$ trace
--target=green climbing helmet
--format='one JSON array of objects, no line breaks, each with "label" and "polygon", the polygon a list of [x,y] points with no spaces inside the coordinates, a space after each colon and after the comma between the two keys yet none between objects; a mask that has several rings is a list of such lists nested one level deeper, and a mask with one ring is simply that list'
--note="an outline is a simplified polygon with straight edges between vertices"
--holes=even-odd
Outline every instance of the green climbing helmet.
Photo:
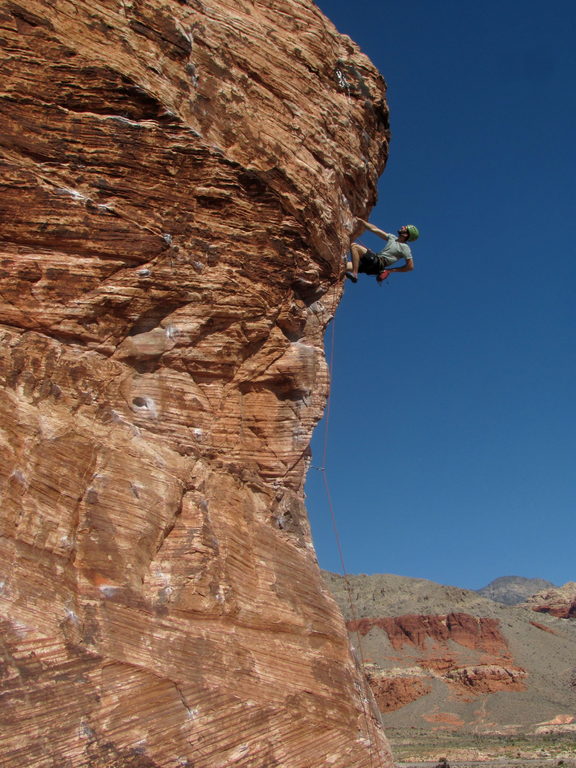
[{"label": "green climbing helmet", "polygon": [[419,231],[417,227],[413,225],[406,225],[406,229],[408,232],[408,241],[414,241],[418,239],[419,235]]}]

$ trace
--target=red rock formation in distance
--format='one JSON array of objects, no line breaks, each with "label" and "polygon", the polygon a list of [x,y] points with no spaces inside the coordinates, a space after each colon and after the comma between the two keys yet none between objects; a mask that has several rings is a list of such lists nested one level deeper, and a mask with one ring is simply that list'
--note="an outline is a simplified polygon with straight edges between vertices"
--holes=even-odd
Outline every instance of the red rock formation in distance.
[{"label": "red rock formation in distance", "polygon": [[576,582],[568,582],[560,587],[555,587],[543,590],[528,598],[522,605],[540,613],[548,613],[559,618],[570,619],[576,618]]},{"label": "red rock formation in distance", "polygon": [[399,709],[429,693],[432,688],[426,679],[415,676],[388,676],[385,672],[373,671],[368,668],[367,676],[375,698],[380,710],[384,713]]},{"label": "red rock formation in distance", "polygon": [[376,699],[382,712],[394,711],[428,694],[433,680],[441,681],[457,696],[469,701],[478,696],[503,691],[523,691],[526,686],[526,671],[515,663],[497,619],[454,612],[449,614],[411,615],[375,618],[364,618],[347,622],[348,630],[363,637],[375,629],[384,632],[393,650],[401,655],[390,653],[387,658],[388,669],[367,663],[368,678]]},{"label": "red rock formation in distance", "polygon": [[341,258],[354,234],[355,216],[368,216],[387,153],[388,125],[383,80],[350,40],[340,35],[309,0],[92,0],[4,0],[0,3],[2,78],[1,93],[0,396],[0,513],[3,724],[1,738],[2,762],[12,768],[89,767],[297,768],[389,766],[391,759],[375,709],[351,653],[343,620],[319,573],[302,498],[311,432],[323,411],[328,385],[322,335],[342,292]]},{"label": "red rock formation in distance", "polygon": [[500,630],[498,620],[489,618],[480,618],[467,614],[454,612],[446,615],[408,615],[370,619],[366,618],[348,622],[349,631],[359,631],[361,635],[366,635],[374,626],[385,631],[394,649],[400,650],[404,645],[408,644],[424,650],[430,640],[437,644],[444,644],[450,639],[464,647],[493,655],[503,654],[508,655],[507,643]]}]

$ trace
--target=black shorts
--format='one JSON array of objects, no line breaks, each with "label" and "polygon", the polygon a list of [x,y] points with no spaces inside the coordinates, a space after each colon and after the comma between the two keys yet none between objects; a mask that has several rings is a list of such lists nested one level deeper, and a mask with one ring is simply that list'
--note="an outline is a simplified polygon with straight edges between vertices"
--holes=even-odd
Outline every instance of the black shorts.
[{"label": "black shorts", "polygon": [[377,275],[385,269],[379,256],[368,248],[365,254],[361,256],[359,264],[359,273],[362,273],[370,275]]}]

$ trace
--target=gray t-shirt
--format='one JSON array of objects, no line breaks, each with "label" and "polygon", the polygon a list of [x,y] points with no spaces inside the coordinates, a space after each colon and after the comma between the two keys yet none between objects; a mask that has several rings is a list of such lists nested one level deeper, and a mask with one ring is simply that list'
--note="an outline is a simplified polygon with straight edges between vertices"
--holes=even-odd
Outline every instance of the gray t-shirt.
[{"label": "gray t-shirt", "polygon": [[386,246],[377,254],[385,262],[386,266],[390,266],[403,258],[407,260],[412,258],[410,247],[405,243],[398,242],[398,238],[394,235],[390,234]]}]

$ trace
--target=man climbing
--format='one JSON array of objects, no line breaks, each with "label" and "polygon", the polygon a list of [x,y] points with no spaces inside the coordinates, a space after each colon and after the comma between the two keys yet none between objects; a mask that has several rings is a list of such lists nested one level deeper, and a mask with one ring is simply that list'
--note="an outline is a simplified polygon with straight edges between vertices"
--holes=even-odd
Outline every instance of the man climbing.
[{"label": "man climbing", "polygon": [[[407,243],[415,241],[419,236],[419,230],[413,225],[407,225],[398,230],[398,236],[383,231],[362,219],[357,219],[368,230],[387,241],[386,245],[378,254],[356,242],[351,245],[352,261],[347,263],[346,277],[356,284],[359,272],[371,275],[376,275],[379,283],[388,277],[391,272],[405,272],[414,270],[412,253]],[[405,263],[392,269],[390,267],[403,259]]]}]

